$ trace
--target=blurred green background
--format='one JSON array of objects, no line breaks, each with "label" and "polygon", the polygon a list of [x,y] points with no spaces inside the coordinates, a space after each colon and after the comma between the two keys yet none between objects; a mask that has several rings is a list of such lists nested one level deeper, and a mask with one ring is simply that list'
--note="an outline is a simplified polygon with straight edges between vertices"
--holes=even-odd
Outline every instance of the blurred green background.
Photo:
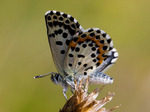
[{"label": "blurred green background", "polygon": [[[109,108],[121,104],[121,107],[114,112],[149,112],[150,110],[149,98],[150,92],[150,71],[149,66],[150,48],[149,44],[150,38],[150,0],[85,0],[40,0],[42,1],[34,0],[14,0],[10,1],[2,0],[0,2],[0,52],[1,50],[0,59],[0,112],[57,112],[64,105],[65,101],[63,96],[61,87],[53,84],[48,77],[40,79],[33,79],[34,76],[50,72],[56,72],[56,70],[52,58],[48,42],[44,17],[45,12],[49,10],[55,10],[64,12],[71,15],[77,19],[82,26],[86,29],[90,27],[97,27],[107,32],[112,37],[115,46],[119,53],[119,58],[116,64],[105,73],[109,75],[115,79],[113,84],[105,87],[102,94],[98,98],[105,96],[109,91],[115,93],[114,99],[104,107]],[[101,86],[91,86],[90,91],[97,87]],[[66,95],[71,96],[70,91]]]}]

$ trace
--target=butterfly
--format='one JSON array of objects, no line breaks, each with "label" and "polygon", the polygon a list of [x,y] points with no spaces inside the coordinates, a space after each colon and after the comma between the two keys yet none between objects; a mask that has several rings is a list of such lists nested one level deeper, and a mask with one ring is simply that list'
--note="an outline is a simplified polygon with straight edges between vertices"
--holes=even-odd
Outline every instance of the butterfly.
[{"label": "butterfly", "polygon": [[113,42],[109,35],[105,32],[104,31],[99,29],[100,28],[91,28],[84,30],[83,28],[78,22],[75,18],[68,14],[61,12],[59,12],[54,10],[52,11],[47,11],[45,15],[45,19],[47,31],[48,39],[53,59],[56,67],[59,73],[55,73],[51,72],[43,75],[36,76],[33,78],[40,78],[46,76],[51,75],[51,80],[56,84],[61,84],[63,88],[63,93],[66,99],[67,99],[66,92],[70,86],[72,91],[74,88],[74,79],[76,78],[77,82],[81,82],[81,79],[86,79],[88,76],[90,84],[109,84],[113,83],[113,78],[105,74],[104,73],[104,69],[105,70],[109,67],[115,63],[118,58],[118,54],[117,50],[113,47]]}]

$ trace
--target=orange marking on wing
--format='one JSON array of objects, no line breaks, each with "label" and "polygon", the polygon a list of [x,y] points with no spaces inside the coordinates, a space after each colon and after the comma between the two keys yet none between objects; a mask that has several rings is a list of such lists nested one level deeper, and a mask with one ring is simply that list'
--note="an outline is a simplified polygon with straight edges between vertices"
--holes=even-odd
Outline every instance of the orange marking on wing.
[{"label": "orange marking on wing", "polygon": [[81,36],[79,36],[77,42],[72,41],[71,42],[69,46],[69,48],[72,47],[77,47],[75,46],[79,43],[78,42],[83,42],[87,40],[88,39],[89,39],[96,42],[96,43],[99,47],[100,55],[99,53],[98,58],[100,58],[100,60],[98,62],[101,64],[105,58],[108,58],[106,57],[102,57],[102,53],[103,54],[108,51],[102,50],[102,49],[104,45],[102,44],[100,44],[100,40],[102,39],[97,40],[95,37],[97,36],[92,37],[88,36],[84,38],[81,38]]},{"label": "orange marking on wing", "polygon": [[71,47],[75,47],[76,45],[76,43],[72,41],[71,41],[69,45],[69,49]]}]

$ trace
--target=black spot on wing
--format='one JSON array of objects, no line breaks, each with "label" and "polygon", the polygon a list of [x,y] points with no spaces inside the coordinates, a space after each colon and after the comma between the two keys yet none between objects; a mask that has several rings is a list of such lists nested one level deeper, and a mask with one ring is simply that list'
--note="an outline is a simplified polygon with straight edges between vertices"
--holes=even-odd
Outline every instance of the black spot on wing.
[{"label": "black spot on wing", "polygon": [[72,22],[74,22],[74,19],[71,15],[70,20]]},{"label": "black spot on wing", "polygon": [[69,57],[73,57],[73,54],[69,54]]},{"label": "black spot on wing", "polygon": [[61,29],[60,29],[58,30],[58,34],[60,34],[64,31]]},{"label": "black spot on wing", "polygon": [[94,32],[89,34],[90,37],[94,37],[95,36]]},{"label": "black spot on wing", "polygon": [[77,21],[76,25],[78,29],[80,26],[80,25]]},{"label": "black spot on wing", "polygon": [[79,46],[78,48],[77,46],[75,49],[76,52],[79,52],[80,50]]},{"label": "black spot on wing", "polygon": [[81,62],[78,62],[78,65],[81,65]]},{"label": "black spot on wing", "polygon": [[71,63],[67,64],[71,67],[72,67],[72,64]]},{"label": "black spot on wing", "polygon": [[94,64],[96,61],[96,59],[93,59]]},{"label": "black spot on wing", "polygon": [[98,35],[97,37],[96,35],[96,39],[100,39],[100,35]]},{"label": "black spot on wing", "polygon": [[86,67],[85,71],[89,70],[90,68],[92,71],[93,67],[94,66],[91,66],[87,68]]},{"label": "black spot on wing", "polygon": [[91,55],[92,59],[93,58],[96,56],[93,52]]},{"label": "black spot on wing", "polygon": [[106,33],[103,33],[102,36],[105,37],[106,37]]},{"label": "black spot on wing", "polygon": [[85,56],[81,54],[78,54],[77,57],[80,58],[85,58]]},{"label": "black spot on wing", "polygon": [[68,19],[64,22],[67,24],[69,24],[69,20]]},{"label": "black spot on wing", "polygon": [[53,21],[53,25],[56,27],[58,25],[58,21]]},{"label": "black spot on wing", "polygon": [[56,30],[53,32],[57,35],[58,35],[58,31]]},{"label": "black spot on wing", "polygon": [[87,31],[90,32],[94,31],[93,28],[91,28]]},{"label": "black spot on wing", "polygon": [[88,35],[84,34],[80,36],[82,37],[80,38],[84,38]]},{"label": "black spot on wing", "polygon": [[68,34],[65,32],[62,34],[63,38],[67,38]]},{"label": "black spot on wing", "polygon": [[94,45],[91,43],[87,45],[90,47],[92,47]]},{"label": "black spot on wing", "polygon": [[57,15],[56,17],[54,14],[53,19],[57,19]]},{"label": "black spot on wing", "polygon": [[58,22],[58,26],[61,27],[63,26],[63,23],[62,22]]},{"label": "black spot on wing", "polygon": [[107,46],[103,46],[103,50],[106,50],[108,47]]},{"label": "black spot on wing", "polygon": [[82,47],[85,48],[88,46],[85,44],[83,44]]},{"label": "black spot on wing", "polygon": [[87,72],[84,72],[84,75],[87,75]]},{"label": "black spot on wing", "polygon": [[59,17],[59,20],[62,21],[63,21],[63,17]]},{"label": "black spot on wing", "polygon": [[65,54],[65,50],[61,50],[60,52],[61,54]]},{"label": "black spot on wing", "polygon": [[49,15],[47,18],[50,22],[51,18]]},{"label": "black spot on wing", "polygon": [[104,40],[100,40],[100,44],[104,44]]},{"label": "black spot on wing", "polygon": [[56,44],[62,46],[64,44],[60,41],[56,41]]},{"label": "black spot on wing", "polygon": [[76,37],[72,39],[74,40],[72,41],[77,42],[78,38]]},{"label": "black spot on wing", "polygon": [[98,61],[96,64],[96,66],[97,68],[100,64]]},{"label": "black spot on wing", "polygon": [[66,40],[66,45],[69,46],[70,42],[70,40]]},{"label": "black spot on wing", "polygon": [[82,65],[85,67],[87,67],[87,64]]},{"label": "black spot on wing", "polygon": [[95,31],[98,33],[101,33],[101,31],[99,30]]},{"label": "black spot on wing", "polygon": [[57,11],[56,14],[58,16],[60,16],[60,12]]},{"label": "black spot on wing", "polygon": [[50,15],[53,15],[54,14],[52,10],[50,13]]},{"label": "black spot on wing", "polygon": [[52,22],[48,22],[48,26],[50,27],[54,27],[53,26]]},{"label": "black spot on wing", "polygon": [[96,47],[92,47],[91,50],[94,51],[96,50]]},{"label": "black spot on wing", "polygon": [[72,24],[71,27],[75,29],[76,28],[74,24]]},{"label": "black spot on wing", "polygon": [[110,43],[111,41],[111,39],[108,39],[107,42]]},{"label": "black spot on wing", "polygon": [[55,34],[53,33],[52,32],[51,37],[55,37]]},{"label": "black spot on wing", "polygon": [[63,13],[65,14],[61,15],[65,18],[67,18],[67,14]]}]

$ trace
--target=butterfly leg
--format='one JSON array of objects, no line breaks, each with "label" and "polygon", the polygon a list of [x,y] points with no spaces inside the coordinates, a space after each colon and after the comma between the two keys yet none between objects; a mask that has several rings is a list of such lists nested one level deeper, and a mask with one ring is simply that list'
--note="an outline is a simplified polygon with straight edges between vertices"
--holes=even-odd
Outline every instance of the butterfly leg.
[{"label": "butterfly leg", "polygon": [[74,95],[74,88],[71,88],[71,91]]},{"label": "butterfly leg", "polygon": [[66,92],[68,89],[68,87],[64,87],[63,90],[63,94],[66,100],[67,100],[67,97]]},{"label": "butterfly leg", "polygon": [[89,95],[91,93],[87,91],[86,88],[85,84],[82,84],[82,89],[83,89],[85,93],[86,91]]}]

